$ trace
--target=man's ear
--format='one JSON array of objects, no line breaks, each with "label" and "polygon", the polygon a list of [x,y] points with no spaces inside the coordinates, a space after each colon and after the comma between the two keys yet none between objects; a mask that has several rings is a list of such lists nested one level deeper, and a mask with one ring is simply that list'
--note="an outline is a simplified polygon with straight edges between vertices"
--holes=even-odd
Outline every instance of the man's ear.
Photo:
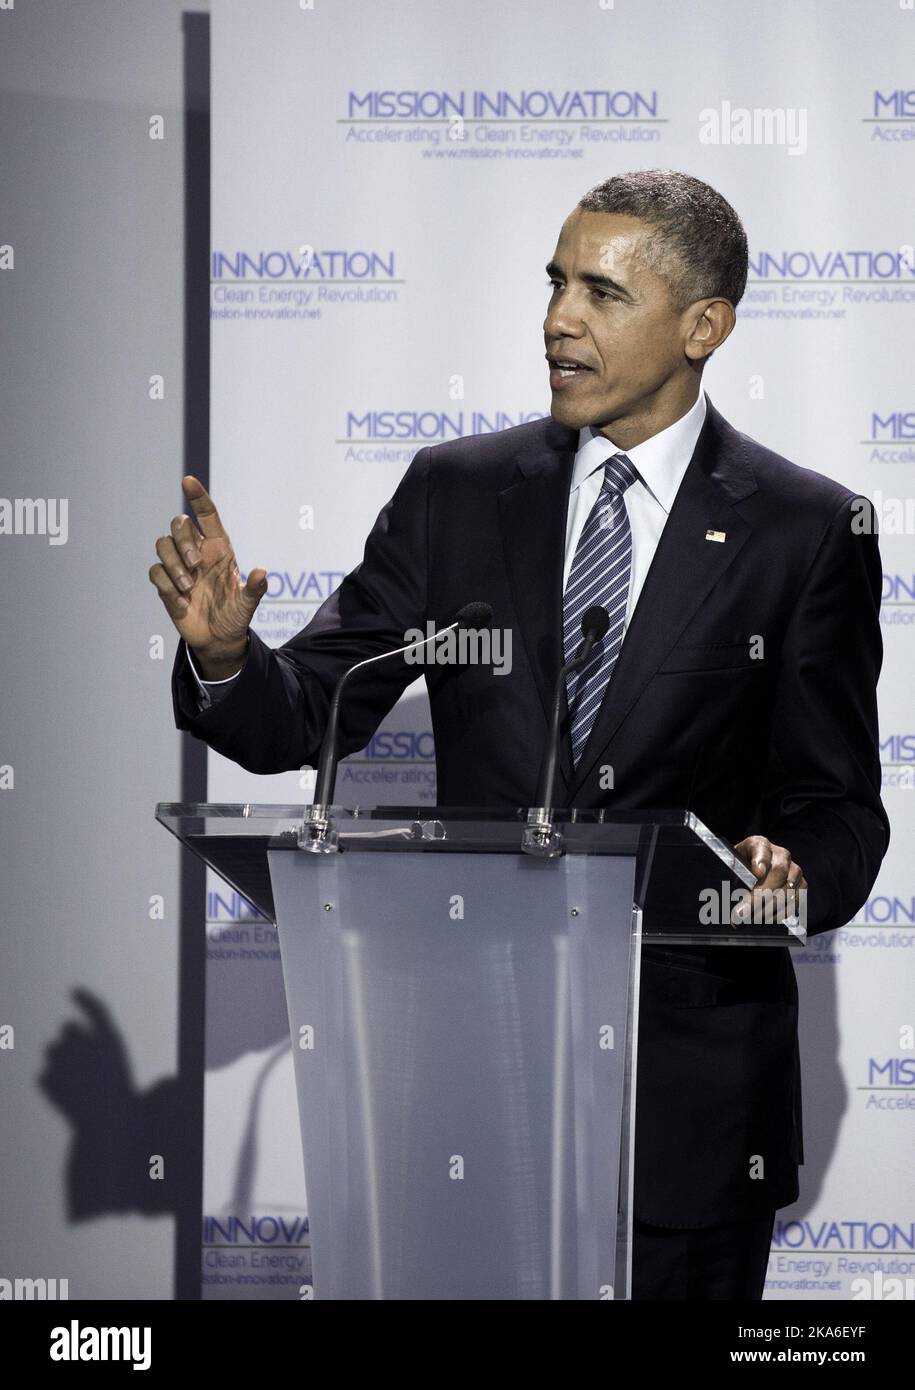
[{"label": "man's ear", "polygon": [[691,321],[685,344],[686,356],[694,361],[701,361],[722,345],[736,324],[735,308],[727,299],[715,298],[691,305],[688,311]]}]

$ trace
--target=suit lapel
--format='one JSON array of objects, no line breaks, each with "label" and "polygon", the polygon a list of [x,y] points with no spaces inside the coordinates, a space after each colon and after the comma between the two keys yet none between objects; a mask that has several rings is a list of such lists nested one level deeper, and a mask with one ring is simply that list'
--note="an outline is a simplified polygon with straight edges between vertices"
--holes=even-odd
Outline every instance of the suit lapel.
[{"label": "suit lapel", "polygon": [[[536,444],[521,448],[516,456],[518,480],[498,495],[504,555],[517,619],[516,637],[520,635],[535,680],[546,723],[551,719],[553,695],[562,655],[562,581],[569,488],[580,433],[549,418]],[[570,756],[563,739],[560,772],[567,787],[572,774]]]},{"label": "suit lapel", "polygon": [[[704,426],[665,525],[601,705],[570,785],[570,804],[636,701],[706,597],[729,569],[752,530],[735,509],[733,504],[756,489],[753,473],[745,460],[741,437],[708,402]],[[727,533],[724,543],[705,540],[708,529]]]}]

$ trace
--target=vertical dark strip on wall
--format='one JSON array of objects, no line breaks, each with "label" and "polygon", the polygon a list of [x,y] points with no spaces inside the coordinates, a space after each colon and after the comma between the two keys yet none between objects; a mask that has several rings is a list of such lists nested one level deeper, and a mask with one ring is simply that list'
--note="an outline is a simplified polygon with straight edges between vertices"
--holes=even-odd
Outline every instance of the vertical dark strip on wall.
[{"label": "vertical dark strip on wall", "polygon": [[[210,360],[209,295],[210,225],[210,14],[186,11],[182,16],[184,128],[184,413],[182,474],[192,472],[209,489]],[[178,1042],[179,1113],[184,1117],[181,1169],[186,1178],[178,1195],[175,1230],[175,1299],[201,1298],[201,1243],[203,1186],[203,1085],[205,1062],[205,979],[206,957],[205,910],[206,879],[204,863],[186,850],[181,853]],[[207,751],[204,744],[184,733],[182,737],[181,794],[182,802],[205,802],[207,787]]]}]

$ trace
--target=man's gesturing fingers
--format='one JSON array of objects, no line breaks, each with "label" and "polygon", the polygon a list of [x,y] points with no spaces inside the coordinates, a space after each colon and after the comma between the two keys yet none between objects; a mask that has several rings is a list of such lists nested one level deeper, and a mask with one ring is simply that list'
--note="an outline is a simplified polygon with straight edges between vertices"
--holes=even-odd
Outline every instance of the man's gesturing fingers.
[{"label": "man's gesturing fingers", "polygon": [[182,480],[182,489],[190,504],[202,533],[207,539],[225,538],[226,534],[214,502],[202,484],[192,475],[186,475]]},{"label": "man's gesturing fingers", "polygon": [[254,612],[266,593],[268,588],[267,571],[261,567],[257,567],[248,574],[246,581],[241,590],[242,599],[249,611],[249,616],[253,617]]},{"label": "man's gesturing fingers", "polygon": [[200,534],[190,517],[186,513],[172,518],[170,530],[177,549],[187,565],[192,569],[199,564],[201,557],[198,547]]},{"label": "man's gesturing fingers", "polygon": [[156,552],[170,580],[179,591],[186,594],[193,588],[194,580],[180,556],[172,535],[159,537],[156,543]]},{"label": "man's gesturing fingers", "polygon": [[149,578],[155,587],[170,617],[174,620],[179,620],[187,611],[189,604],[187,599],[179,593],[162,564],[153,564],[149,570]]}]

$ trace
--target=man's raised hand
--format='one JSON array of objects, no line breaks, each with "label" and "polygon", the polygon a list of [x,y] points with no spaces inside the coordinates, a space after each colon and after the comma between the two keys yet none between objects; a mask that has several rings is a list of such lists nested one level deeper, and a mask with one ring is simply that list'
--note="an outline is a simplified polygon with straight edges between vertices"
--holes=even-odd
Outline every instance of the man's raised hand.
[{"label": "man's raised hand", "polygon": [[249,625],[268,585],[265,569],[252,570],[243,584],[232,547],[211,497],[197,479],[190,475],[184,477],[181,485],[197,523],[186,513],[172,519],[169,535],[160,537],[155,544],[159,562],[150,567],[149,576],[178,632],[193,651],[202,678],[216,680],[233,675],[244,665]]}]

